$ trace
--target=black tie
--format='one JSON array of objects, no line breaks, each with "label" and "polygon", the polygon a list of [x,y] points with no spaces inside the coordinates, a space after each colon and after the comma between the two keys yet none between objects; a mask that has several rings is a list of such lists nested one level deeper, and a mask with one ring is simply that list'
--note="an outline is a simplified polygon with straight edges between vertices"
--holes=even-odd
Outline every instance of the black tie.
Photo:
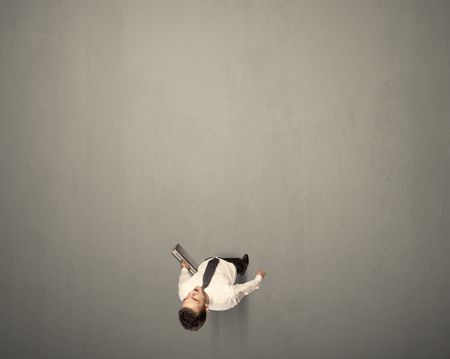
[{"label": "black tie", "polygon": [[216,268],[219,262],[219,259],[216,257],[209,261],[204,273],[203,278],[203,283],[202,287],[203,289],[207,287],[209,285],[212,278],[214,274]]}]

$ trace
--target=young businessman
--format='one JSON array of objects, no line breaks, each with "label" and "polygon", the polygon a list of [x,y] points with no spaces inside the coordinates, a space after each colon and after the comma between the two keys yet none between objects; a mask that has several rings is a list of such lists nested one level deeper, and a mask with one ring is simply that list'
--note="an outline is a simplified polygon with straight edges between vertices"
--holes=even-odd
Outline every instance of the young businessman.
[{"label": "young businessman", "polygon": [[246,253],[242,258],[226,258],[212,257],[207,259],[201,263],[196,274],[191,277],[189,271],[189,265],[184,260],[181,264],[181,271],[178,283],[178,293],[179,297],[182,302],[182,306],[179,312],[179,318],[180,322],[185,329],[196,331],[201,328],[206,320],[207,310],[217,311],[221,311],[230,309],[237,305],[242,299],[242,298],[258,288],[260,283],[266,274],[263,270],[258,269],[255,278],[243,284],[234,284],[236,279],[237,274],[242,275],[245,273],[250,259]]}]

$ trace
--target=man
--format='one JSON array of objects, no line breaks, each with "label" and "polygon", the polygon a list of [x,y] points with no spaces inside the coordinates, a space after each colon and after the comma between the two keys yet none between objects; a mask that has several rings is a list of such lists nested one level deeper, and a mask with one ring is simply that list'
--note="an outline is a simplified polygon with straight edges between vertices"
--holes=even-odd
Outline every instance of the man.
[{"label": "man", "polygon": [[184,260],[181,264],[181,271],[178,283],[178,293],[179,297],[182,302],[182,306],[179,312],[179,319],[183,327],[186,329],[195,331],[201,328],[206,320],[207,311],[221,311],[230,309],[237,305],[246,295],[259,288],[259,285],[266,273],[262,270],[258,269],[254,279],[243,284],[234,284],[237,274],[242,275],[245,273],[249,262],[249,258],[246,253],[242,258],[226,258],[212,257],[207,259],[201,263],[196,274],[191,277],[188,270],[190,265]]}]

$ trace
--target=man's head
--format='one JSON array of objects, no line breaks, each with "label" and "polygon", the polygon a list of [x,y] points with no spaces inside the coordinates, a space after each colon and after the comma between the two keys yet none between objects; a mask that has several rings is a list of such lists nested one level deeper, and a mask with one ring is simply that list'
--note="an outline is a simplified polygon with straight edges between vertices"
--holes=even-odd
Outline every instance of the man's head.
[{"label": "man's head", "polygon": [[182,307],[179,311],[179,319],[183,327],[186,329],[195,331],[201,328],[206,320],[206,316],[208,309],[208,304],[209,300],[208,296],[201,287],[196,286],[193,290],[188,293],[187,297],[183,299]]}]

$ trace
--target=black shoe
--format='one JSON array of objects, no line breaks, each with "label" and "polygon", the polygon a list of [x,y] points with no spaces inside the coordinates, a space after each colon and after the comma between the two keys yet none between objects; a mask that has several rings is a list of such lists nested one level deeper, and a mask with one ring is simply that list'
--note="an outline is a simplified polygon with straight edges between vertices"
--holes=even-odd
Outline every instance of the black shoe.
[{"label": "black shoe", "polygon": [[245,266],[243,271],[240,273],[239,274],[240,276],[241,274],[241,276],[245,274],[248,266],[249,260],[249,258],[247,254],[245,254],[242,258],[242,260]]}]

